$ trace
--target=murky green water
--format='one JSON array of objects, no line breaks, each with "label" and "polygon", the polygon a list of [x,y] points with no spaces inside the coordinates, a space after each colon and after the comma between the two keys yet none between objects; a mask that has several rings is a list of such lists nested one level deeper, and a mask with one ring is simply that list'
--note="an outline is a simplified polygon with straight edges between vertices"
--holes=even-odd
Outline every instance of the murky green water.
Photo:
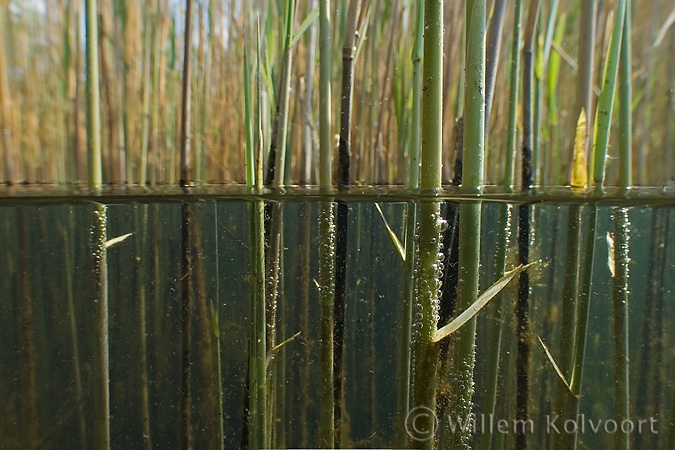
[{"label": "murky green water", "polygon": [[[95,240],[95,204],[86,199],[7,199],[0,208],[0,448],[95,448],[105,381],[100,344],[106,329],[109,337],[109,425],[112,448],[179,448],[185,428],[185,370],[190,372],[188,411],[193,448],[246,448],[251,431],[247,423],[252,278],[251,201],[240,197],[193,197],[189,203],[190,226],[185,226],[185,205],[177,198],[119,197],[106,197],[107,240],[131,234],[107,248],[108,327],[101,324]],[[560,434],[575,434],[579,448],[613,448],[621,434],[628,434],[635,448],[666,448],[672,437],[675,349],[675,276],[675,203],[668,200],[585,203],[545,201],[531,205],[530,261],[542,260],[530,270],[531,367],[527,431],[530,448],[546,448]],[[412,236],[406,237],[406,219],[413,197],[372,196],[348,199],[348,218],[341,447],[348,448],[402,448],[396,437],[406,430],[406,414],[397,398],[405,385],[401,372],[405,263],[390,234],[395,234],[403,246],[412,244]],[[319,204],[316,197],[277,196],[268,201],[278,203],[281,243],[275,338],[270,367],[272,447],[277,448],[314,448],[321,445],[318,435],[321,408],[321,311],[318,288]],[[515,284],[478,314],[475,372],[474,446],[490,437],[494,448],[514,448],[516,381]],[[578,419],[571,423],[555,417],[558,392],[563,385],[537,337],[542,339],[555,361],[561,356],[562,300],[566,277],[582,275],[590,210],[598,206],[586,351]],[[627,213],[628,259],[628,352],[629,420],[616,414],[615,312],[612,271],[621,249],[608,250],[620,237],[612,219],[623,207]],[[507,253],[507,270],[517,265],[516,229],[518,209],[501,201],[482,202],[480,283],[483,291],[495,281],[500,210],[512,213]],[[497,346],[500,350],[496,410],[485,411],[488,368]],[[581,258],[568,265],[569,215],[579,213]],[[458,421],[439,410],[439,434],[453,432],[443,424]],[[185,341],[185,301],[190,301],[191,339]],[[494,341],[495,318],[504,321],[500,341]],[[453,214],[459,200],[443,203],[444,214]],[[185,260],[186,229],[190,236],[191,258]],[[417,437],[408,414],[408,433]],[[418,449],[421,442],[409,441],[403,445]],[[446,394],[440,380],[439,403]],[[447,255],[444,263],[450,267],[454,255]]]}]

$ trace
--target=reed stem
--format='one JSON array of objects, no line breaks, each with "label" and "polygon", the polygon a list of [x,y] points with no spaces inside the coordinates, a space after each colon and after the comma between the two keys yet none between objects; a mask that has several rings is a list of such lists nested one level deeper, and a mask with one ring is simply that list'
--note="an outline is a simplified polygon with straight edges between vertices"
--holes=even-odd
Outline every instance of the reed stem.
[{"label": "reed stem", "polygon": [[191,186],[193,183],[191,179],[191,142],[192,138],[191,131],[191,100],[192,78],[191,74],[192,70],[191,58],[192,36],[192,22],[191,18],[192,0],[186,0],[183,64],[183,73],[181,117],[180,163],[180,173],[179,184],[183,187]]},{"label": "reed stem", "polygon": [[604,70],[602,88],[597,107],[595,122],[594,155],[592,159],[592,169],[593,177],[597,190],[601,192],[604,187],[606,161],[610,132],[611,118],[614,104],[615,88],[619,64],[619,59],[626,14],[626,0],[618,0],[614,26]]},{"label": "reed stem", "polygon": [[86,0],[85,6],[86,10],[86,53],[87,81],[86,85],[87,109],[87,154],[89,187],[93,189],[99,189],[102,185],[101,129],[100,104],[98,42],[98,25],[97,0]]}]

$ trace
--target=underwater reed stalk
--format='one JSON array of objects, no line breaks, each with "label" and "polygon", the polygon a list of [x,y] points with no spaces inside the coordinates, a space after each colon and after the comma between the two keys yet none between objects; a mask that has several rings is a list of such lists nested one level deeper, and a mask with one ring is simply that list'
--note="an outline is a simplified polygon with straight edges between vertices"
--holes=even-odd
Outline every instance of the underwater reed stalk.
[{"label": "underwater reed stalk", "polygon": [[[489,318],[489,327],[487,341],[490,345],[487,351],[486,361],[488,362],[484,383],[485,387],[484,401],[481,413],[488,416],[496,413],[497,403],[497,394],[500,389],[499,382],[499,375],[501,367],[500,363],[503,331],[506,321],[504,317],[503,296],[508,294],[501,294],[502,298],[493,299],[494,306]],[[496,278],[499,279],[504,275],[505,271],[510,234],[512,213],[512,206],[505,203],[499,205],[499,209],[497,221],[497,230],[495,262],[495,270]],[[480,439],[480,449],[489,450],[492,446],[492,433],[483,433]]]},{"label": "underwater reed stalk", "polygon": [[[560,301],[561,305],[561,327],[559,347],[559,356],[556,360],[560,369],[566,380],[571,380],[575,370],[576,344],[576,334],[579,330],[581,321],[586,324],[588,311],[581,311],[583,307],[578,307],[579,297],[585,294],[579,292],[579,279],[580,259],[582,254],[580,246],[580,235],[581,213],[580,205],[575,203],[568,208],[568,215],[566,249],[566,260],[564,280]],[[557,385],[557,396],[554,411],[566,419],[574,419],[576,415],[573,399],[567,386],[558,380]],[[577,436],[567,433],[563,433],[552,437],[555,448],[574,448]],[[589,236],[594,236],[595,224],[594,220],[588,225],[593,227]],[[577,316],[578,309],[587,316],[581,317]],[[587,271],[593,268],[585,266]],[[585,306],[589,305],[587,300]],[[583,338],[585,340],[585,330]]]},{"label": "underwater reed stalk", "polygon": [[107,238],[107,206],[97,202],[94,207],[93,242],[95,261],[93,273],[93,279],[96,289],[94,302],[97,306],[96,315],[97,332],[96,341],[98,345],[98,376],[99,382],[96,389],[94,442],[97,449],[110,449],[110,407],[109,344],[108,303]]},{"label": "underwater reed stalk", "polygon": [[[69,330],[73,354],[72,367],[74,375],[75,391],[75,395],[78,401],[83,398],[82,372],[80,363],[79,344],[76,311],[74,303],[73,280],[73,271],[75,255],[75,248],[70,236],[74,235],[74,220],[73,207],[69,206],[66,212],[68,219],[68,228],[62,231],[63,235],[65,251],[64,252],[64,261],[66,277],[66,287],[68,308],[69,326]],[[78,421],[80,437],[80,443],[83,449],[86,447],[86,426],[84,409],[81,404],[78,410]]]},{"label": "underwater reed stalk", "polygon": [[[590,313],[591,288],[592,284],[595,253],[595,246],[598,205],[592,205],[590,211],[584,252],[583,271],[580,281],[580,286],[576,308],[576,322],[572,371],[569,380],[571,394],[568,398],[566,414],[568,418],[576,418],[579,413],[584,364],[586,349],[587,332]],[[562,448],[576,448],[577,443],[576,436],[572,435]]]},{"label": "underwater reed stalk", "polygon": [[[225,418],[224,405],[223,377],[222,368],[223,364],[222,360],[220,326],[220,307],[221,303],[220,294],[220,282],[219,257],[216,257],[215,266],[216,281],[215,292],[216,290],[215,300],[211,300],[211,310],[215,341],[216,367],[216,378],[217,396],[216,400],[217,428],[218,449],[224,450],[225,439],[224,422]],[[214,223],[214,227],[215,255],[220,256],[219,249],[219,240],[218,205],[218,201],[213,201]]]},{"label": "underwater reed stalk", "polygon": [[[344,407],[344,380],[343,376],[344,356],[344,338],[346,303],[347,249],[349,210],[347,202],[338,200],[337,205],[335,264],[336,268],[335,277],[334,322],[334,361],[333,366],[334,388],[334,445],[339,448],[342,441],[342,411]],[[352,112],[354,75],[353,66],[356,48],[357,27],[358,13],[360,9],[361,0],[350,0],[343,45],[342,89],[338,169],[338,189],[343,190],[348,190],[350,181],[350,136]]]},{"label": "underwater reed stalk", "polygon": [[21,206],[17,208],[17,225],[19,249],[18,265],[20,276],[20,311],[18,315],[20,317],[18,326],[21,331],[21,335],[18,341],[20,345],[17,351],[21,376],[18,382],[21,399],[19,411],[22,419],[17,431],[21,439],[21,446],[25,448],[32,448],[38,437],[37,433],[38,417],[37,413],[36,372],[36,364],[34,328],[34,310],[32,302],[31,289],[29,251],[30,247],[25,207]]},{"label": "underwater reed stalk", "polygon": [[[662,331],[663,327],[663,298],[664,270],[669,266],[665,263],[669,247],[668,241],[669,231],[669,208],[657,208],[652,214],[649,228],[651,237],[648,248],[647,259],[650,263],[648,267],[646,278],[646,291],[643,298],[645,314],[642,319],[639,344],[640,354],[638,366],[638,379],[634,391],[640,393],[635,400],[635,416],[645,417],[648,409],[660,414],[658,406],[662,399],[661,380],[662,372],[660,368],[662,363],[663,345]],[[636,436],[635,448],[640,448],[654,444],[646,436]]]},{"label": "underwater reed stalk", "polygon": [[[436,406],[436,390],[439,347],[433,340],[438,318],[438,295],[440,284],[438,265],[440,246],[440,233],[441,229],[440,202],[434,201],[422,201],[420,207],[418,241],[419,255],[417,271],[418,293],[416,304],[416,316],[420,318],[413,324],[413,408],[423,407],[435,412]],[[420,184],[424,191],[437,191],[441,185],[442,153],[442,93],[443,71],[442,57],[443,51],[443,0],[425,0],[424,13],[424,49],[422,114],[424,126],[422,132]],[[420,429],[430,434],[428,440],[419,443],[423,449],[427,450],[435,448],[433,434],[434,426],[433,417],[426,415],[416,422]]]},{"label": "underwater reed stalk", "polygon": [[[618,208],[613,211],[612,218],[614,226],[613,232],[614,244],[614,276],[612,281],[613,305],[614,364],[615,386],[614,410],[617,423],[621,423],[629,418],[629,320],[628,316],[629,308],[629,243],[629,233],[630,225],[627,208]],[[617,433],[614,448],[621,449],[628,449],[630,434],[626,433]]]},{"label": "underwater reed stalk", "polygon": [[[483,186],[485,130],[485,74],[487,5],[485,0],[472,0],[466,5],[467,39],[467,47],[465,69],[464,128],[462,172],[462,188],[468,192],[479,193]],[[479,287],[481,212],[481,203],[474,201],[460,202],[459,221],[459,233],[461,240],[459,247],[457,297],[456,312],[461,312],[468,308],[476,299]],[[450,417],[470,418],[472,411],[472,399],[474,390],[473,373],[475,362],[475,346],[476,318],[474,317],[460,329],[455,337],[453,368],[450,383],[451,394]],[[473,436],[469,426],[450,436],[450,448],[467,448]]]},{"label": "underwater reed stalk", "polygon": [[632,183],[632,92],[631,81],[632,77],[631,38],[631,0],[626,0],[626,8],[623,33],[621,44],[619,67],[619,162],[619,186],[625,189],[631,187]]},{"label": "underwater reed stalk", "polygon": [[192,0],[186,0],[184,43],[182,96],[181,117],[180,167],[180,172],[179,185],[185,187],[192,185],[191,174],[191,86],[191,29],[191,18]]},{"label": "underwater reed stalk", "polygon": [[180,444],[181,450],[189,450],[192,445],[192,431],[191,422],[192,400],[191,384],[192,372],[191,367],[193,302],[192,301],[192,277],[191,272],[193,264],[191,228],[192,216],[192,205],[188,202],[183,202],[181,206],[181,243],[182,247],[181,260],[181,331],[182,339],[181,394]]},{"label": "underwater reed stalk", "polygon": [[[334,442],[334,365],[334,327],[335,267],[335,246],[334,203],[325,200],[320,203],[319,220],[319,295],[321,308],[320,381],[321,386],[319,428],[319,444],[327,448],[333,448]],[[319,142],[319,183],[322,190],[328,192],[332,185],[332,158],[331,113],[331,30],[330,17],[332,13],[329,0],[320,0],[319,27],[319,113],[320,119]]]},{"label": "underwater reed stalk", "polygon": [[[398,388],[397,405],[398,423],[396,446],[405,447],[410,445],[410,437],[405,429],[405,420],[410,408],[411,354],[412,313],[415,289],[415,277],[416,251],[414,239],[417,219],[417,203],[408,201],[406,218],[405,265],[405,275],[403,279],[403,286],[404,300],[401,304],[402,327],[397,372]],[[424,25],[424,1],[418,1],[416,5],[415,38],[411,57],[413,66],[412,111],[412,130],[409,151],[409,175],[407,187],[412,190],[417,190],[419,181],[420,126],[422,94],[422,69],[421,64],[423,53]]]},{"label": "underwater reed stalk", "polygon": [[[536,0],[530,4],[525,34],[523,52],[523,132],[521,186],[526,192],[532,188],[533,181],[532,158],[532,144],[533,140],[532,131],[533,84],[534,72],[533,54],[536,26],[541,4],[541,0]],[[529,379],[531,366],[531,341],[529,317],[529,299],[530,291],[528,271],[524,270],[519,274],[518,299],[516,304],[517,336],[516,370],[517,376],[516,412],[516,420],[528,421],[528,412]],[[524,265],[529,263],[530,229],[530,206],[524,203],[519,206],[518,223],[518,263]],[[515,441],[516,447],[520,449],[527,449],[527,435],[524,427],[516,430]]]},{"label": "underwater reed stalk", "polygon": [[266,312],[265,306],[266,300],[265,276],[264,225],[264,204],[261,200],[249,204],[251,251],[251,265],[253,285],[251,291],[251,315],[249,381],[249,446],[253,448],[268,448],[269,434],[267,416],[267,383]]},{"label": "underwater reed stalk", "polygon": [[595,121],[594,154],[591,163],[593,178],[598,192],[602,192],[604,186],[607,151],[609,142],[611,119],[614,104],[615,88],[619,64],[619,59],[626,12],[626,0],[618,0],[617,7],[610,44],[604,70],[602,88],[598,101]]},{"label": "underwater reed stalk", "polygon": [[508,114],[506,136],[506,151],[504,169],[504,176],[502,184],[505,189],[510,189],[513,184],[514,172],[514,163],[516,152],[517,128],[517,119],[518,103],[520,80],[520,46],[522,38],[522,0],[515,0],[515,14],[514,21],[513,40],[511,52],[510,77],[509,86]]},{"label": "underwater reed stalk", "polygon": [[147,324],[146,273],[147,264],[144,256],[149,255],[147,243],[148,204],[135,205],[135,224],[138,231],[135,237],[136,246],[135,250],[140,259],[138,261],[138,275],[137,279],[138,287],[138,306],[139,310],[138,325],[138,331],[140,339],[141,364],[141,403],[140,407],[143,435],[143,440],[144,448],[148,449],[152,449],[151,418],[150,411],[148,367]]},{"label": "underwater reed stalk", "polygon": [[86,53],[87,81],[86,86],[87,108],[87,140],[88,184],[91,189],[100,189],[102,182],[101,131],[99,74],[97,4],[97,0],[86,0],[85,4],[86,12]]}]

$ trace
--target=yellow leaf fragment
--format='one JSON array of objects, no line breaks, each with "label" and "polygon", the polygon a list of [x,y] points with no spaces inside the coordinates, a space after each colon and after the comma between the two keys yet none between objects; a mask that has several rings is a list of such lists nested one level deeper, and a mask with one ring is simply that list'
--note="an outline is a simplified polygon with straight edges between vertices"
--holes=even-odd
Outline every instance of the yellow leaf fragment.
[{"label": "yellow leaf fragment", "polygon": [[576,129],[574,143],[574,154],[573,159],[571,181],[570,185],[574,191],[583,190],[588,187],[588,173],[586,159],[585,144],[587,132],[587,118],[585,110],[582,108],[577,124]]}]

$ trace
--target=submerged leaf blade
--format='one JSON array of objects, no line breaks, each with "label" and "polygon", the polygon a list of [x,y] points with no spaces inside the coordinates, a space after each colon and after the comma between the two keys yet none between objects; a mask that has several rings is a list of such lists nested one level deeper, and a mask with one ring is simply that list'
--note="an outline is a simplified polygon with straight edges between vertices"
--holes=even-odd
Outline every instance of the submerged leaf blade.
[{"label": "submerged leaf blade", "polygon": [[508,272],[479,296],[474,303],[448,324],[437,330],[434,334],[433,341],[437,342],[457,331],[470,320],[499,293],[523,270],[530,266],[529,264],[526,266],[520,265]]},{"label": "submerged leaf blade", "polygon": [[375,202],[375,206],[381,217],[391,239],[402,260],[405,261],[406,259],[406,251],[404,247],[396,234],[392,229],[388,223],[379,204]]}]

